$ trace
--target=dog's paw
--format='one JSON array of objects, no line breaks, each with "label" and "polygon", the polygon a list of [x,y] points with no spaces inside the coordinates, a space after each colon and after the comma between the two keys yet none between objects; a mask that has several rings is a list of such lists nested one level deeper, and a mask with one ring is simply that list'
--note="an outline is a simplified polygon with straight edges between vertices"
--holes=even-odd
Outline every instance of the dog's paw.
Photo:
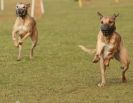
[{"label": "dog's paw", "polygon": [[19,46],[18,42],[14,42],[14,46],[18,48]]},{"label": "dog's paw", "polygon": [[17,61],[21,61],[21,57],[19,57],[18,56]]},{"label": "dog's paw", "polygon": [[98,83],[98,85],[96,86],[100,87],[104,87],[105,85],[105,83]]},{"label": "dog's paw", "polygon": [[22,45],[24,43],[21,41],[19,41],[19,45]]},{"label": "dog's paw", "polygon": [[95,63],[96,63],[101,59],[97,56],[95,56],[92,62]]},{"label": "dog's paw", "polygon": [[19,47],[19,44],[17,44],[13,45],[17,48]]},{"label": "dog's paw", "polygon": [[17,61],[21,61],[21,59],[17,59]]},{"label": "dog's paw", "polygon": [[122,79],[122,83],[127,83],[127,80],[126,79]]},{"label": "dog's paw", "polygon": [[31,59],[29,60],[33,60],[33,56],[28,57]]},{"label": "dog's paw", "polygon": [[18,43],[20,45],[24,44],[23,43],[23,40],[19,40]]},{"label": "dog's paw", "polygon": [[124,77],[126,76],[122,77],[122,83],[126,83],[127,81],[126,77]]}]

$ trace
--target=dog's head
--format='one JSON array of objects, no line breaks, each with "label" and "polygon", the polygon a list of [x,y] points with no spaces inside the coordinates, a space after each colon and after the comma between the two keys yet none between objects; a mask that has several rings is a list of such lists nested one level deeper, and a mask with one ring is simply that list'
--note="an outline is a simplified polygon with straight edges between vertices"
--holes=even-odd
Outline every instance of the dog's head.
[{"label": "dog's head", "polygon": [[113,14],[113,16],[104,16],[99,12],[97,12],[98,16],[100,16],[100,21],[101,25],[100,28],[102,32],[105,36],[108,36],[112,34],[116,29],[115,22],[117,16],[118,18],[119,14]]},{"label": "dog's head", "polygon": [[28,9],[30,6],[30,4],[18,3],[17,2],[16,9],[16,15],[19,17],[25,17],[27,15]]}]

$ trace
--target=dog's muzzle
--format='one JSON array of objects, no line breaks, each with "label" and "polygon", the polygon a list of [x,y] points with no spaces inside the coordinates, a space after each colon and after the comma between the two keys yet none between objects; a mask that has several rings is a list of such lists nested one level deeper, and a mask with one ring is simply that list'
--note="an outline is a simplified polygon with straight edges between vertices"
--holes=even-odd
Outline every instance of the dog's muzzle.
[{"label": "dog's muzzle", "polygon": [[25,17],[27,14],[27,10],[22,9],[18,8],[20,9],[16,9],[16,15],[19,17]]},{"label": "dog's muzzle", "polygon": [[114,26],[111,26],[107,24],[102,24],[100,28],[102,32],[105,36],[108,36],[112,34],[116,29],[117,28],[113,25]]}]

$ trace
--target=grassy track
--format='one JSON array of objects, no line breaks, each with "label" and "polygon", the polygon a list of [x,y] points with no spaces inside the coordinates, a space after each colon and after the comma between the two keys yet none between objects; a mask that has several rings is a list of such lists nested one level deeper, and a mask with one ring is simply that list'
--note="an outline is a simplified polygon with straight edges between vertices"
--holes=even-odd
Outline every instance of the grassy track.
[{"label": "grassy track", "polygon": [[25,40],[23,48],[23,60],[19,62],[16,61],[17,55],[17,49],[13,45],[11,38],[11,34],[12,26],[14,22],[15,18],[15,4],[17,0],[6,0],[6,10],[3,12],[0,11],[0,62],[0,103],[15,103],[16,101],[20,101],[20,103],[133,103],[133,69],[132,71],[133,66],[132,62],[131,63],[130,68],[127,73],[128,81],[126,84],[122,84],[120,78],[121,76],[121,72],[119,68],[119,64],[115,61],[111,61],[110,68],[107,69],[107,85],[103,88],[99,88],[95,85],[100,81],[100,71],[98,63],[95,65],[91,63],[93,55],[89,55],[85,53],[78,48],[78,45],[83,45],[89,48],[95,48],[96,41],[96,37],[99,29],[99,17],[97,17],[96,12],[99,11],[106,15],[112,15],[115,11],[115,13],[119,12],[121,14],[117,19],[117,31],[120,32],[124,40],[125,46],[128,48],[131,59],[131,61],[133,60],[133,12],[133,0],[120,0],[121,2],[117,4],[112,1],[114,0],[91,0],[90,4],[85,6],[80,9],[77,3],[72,0],[45,0],[45,4],[46,12],[44,17],[37,19],[39,32],[39,42],[35,51],[35,55],[34,60],[30,61],[29,58],[30,40]]}]

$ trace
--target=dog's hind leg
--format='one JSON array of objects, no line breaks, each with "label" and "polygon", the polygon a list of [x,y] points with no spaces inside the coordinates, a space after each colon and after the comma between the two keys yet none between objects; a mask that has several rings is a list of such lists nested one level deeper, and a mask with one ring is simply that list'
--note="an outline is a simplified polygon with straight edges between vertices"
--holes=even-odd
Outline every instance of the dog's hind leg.
[{"label": "dog's hind leg", "polygon": [[121,63],[122,75],[122,82],[126,82],[127,81],[126,78],[125,74],[129,67],[130,62],[127,51],[125,48],[122,48],[119,54],[115,55],[115,58]]},{"label": "dog's hind leg", "polygon": [[104,61],[102,55],[100,58],[100,63],[101,75],[101,83],[98,84],[99,87],[103,87],[104,86],[106,82],[105,78],[105,74],[106,66],[104,65]]},{"label": "dog's hind leg", "polygon": [[126,82],[127,81],[126,78],[125,74],[129,67],[130,62],[127,54],[128,53],[124,54],[126,53],[120,55],[120,62],[122,66],[121,65],[122,73],[122,82]]},{"label": "dog's hind leg", "polygon": [[123,65],[125,66],[121,67],[122,71],[122,81],[123,83],[127,81],[125,74],[129,67],[129,65]]},{"label": "dog's hind leg", "polygon": [[30,59],[34,58],[33,57],[33,53],[35,46],[36,48],[37,41],[36,40],[32,40],[32,44],[30,52]]},{"label": "dog's hind leg", "polygon": [[30,59],[34,58],[33,57],[33,52],[35,47],[36,47],[38,40],[38,32],[36,28],[33,33],[33,35],[31,35],[32,44],[30,52]]}]

